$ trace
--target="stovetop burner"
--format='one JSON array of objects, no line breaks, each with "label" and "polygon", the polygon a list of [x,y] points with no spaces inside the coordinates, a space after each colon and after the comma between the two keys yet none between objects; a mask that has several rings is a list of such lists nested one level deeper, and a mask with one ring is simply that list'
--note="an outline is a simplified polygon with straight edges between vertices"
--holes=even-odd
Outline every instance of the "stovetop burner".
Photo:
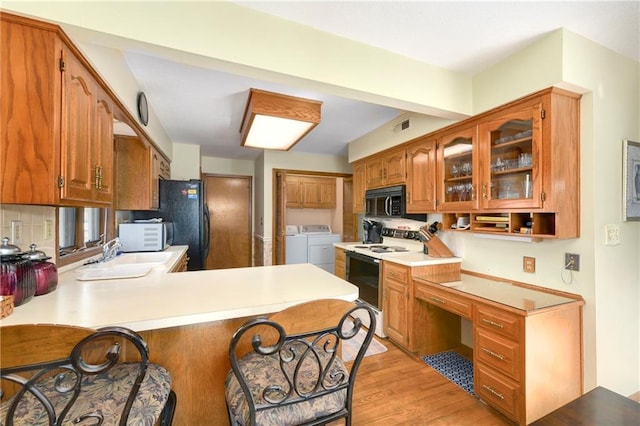
[{"label": "stovetop burner", "polygon": [[366,245],[359,245],[353,247],[355,248],[364,249],[368,249],[373,252],[378,253],[404,252],[410,251],[407,248],[399,246],[374,245],[364,246]]}]

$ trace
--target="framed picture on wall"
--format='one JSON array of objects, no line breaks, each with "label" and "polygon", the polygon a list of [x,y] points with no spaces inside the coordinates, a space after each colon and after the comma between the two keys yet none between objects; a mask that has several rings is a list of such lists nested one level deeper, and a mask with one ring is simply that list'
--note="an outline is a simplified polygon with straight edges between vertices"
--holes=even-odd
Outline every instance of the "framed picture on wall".
[{"label": "framed picture on wall", "polygon": [[623,140],[623,192],[624,196],[623,217],[623,221],[640,221],[640,143],[627,140]]}]

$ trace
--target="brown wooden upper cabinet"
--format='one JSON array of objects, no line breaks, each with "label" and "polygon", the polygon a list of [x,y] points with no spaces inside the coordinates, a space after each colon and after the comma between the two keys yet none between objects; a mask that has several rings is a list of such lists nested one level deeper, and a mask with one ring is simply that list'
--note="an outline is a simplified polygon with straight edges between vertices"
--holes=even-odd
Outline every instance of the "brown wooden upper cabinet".
[{"label": "brown wooden upper cabinet", "polygon": [[72,52],[63,45],[62,55],[63,97],[62,109],[61,178],[61,199],[66,201],[89,202],[111,204],[113,197],[113,108],[110,100],[89,72]]},{"label": "brown wooden upper cabinet", "polygon": [[435,178],[436,180],[436,139],[431,137],[419,137],[412,142],[406,147],[407,167],[406,192],[406,209],[407,213],[419,213],[434,212],[436,209]]},{"label": "brown wooden upper cabinet", "polygon": [[291,208],[336,208],[336,179],[312,176],[305,176],[288,174],[286,178],[286,207]]},{"label": "brown wooden upper cabinet", "polygon": [[406,182],[406,152],[403,147],[402,149],[395,149],[370,157],[366,162],[366,189],[403,184]]},{"label": "brown wooden upper cabinet", "polygon": [[[540,91],[434,132],[409,141],[396,148],[361,159],[354,163],[354,213],[364,213],[364,197],[367,189],[406,183],[408,213],[442,212],[444,228],[461,230],[455,226],[462,217],[469,225],[463,231],[518,236],[527,235],[534,239],[579,237],[580,219],[579,203],[580,147],[579,123],[581,95],[553,87]],[[364,174],[364,185],[358,185]]]},{"label": "brown wooden upper cabinet", "polygon": [[0,125],[2,136],[0,163],[1,176],[0,202],[22,204],[102,206],[111,204],[113,196],[113,105],[88,65],[68,39],[56,26],[0,12],[2,47],[0,55],[1,93]]},{"label": "brown wooden upper cabinet", "polygon": [[479,176],[477,133],[475,125],[469,125],[465,127],[453,129],[439,136],[438,141],[438,181],[437,189],[440,211],[463,211],[477,208],[478,202],[477,192],[478,188]]},{"label": "brown wooden upper cabinet", "polygon": [[156,210],[159,206],[159,185],[160,179],[168,179],[169,163],[162,153],[149,143],[138,137],[116,135],[115,140],[117,187],[116,208],[122,210]]}]

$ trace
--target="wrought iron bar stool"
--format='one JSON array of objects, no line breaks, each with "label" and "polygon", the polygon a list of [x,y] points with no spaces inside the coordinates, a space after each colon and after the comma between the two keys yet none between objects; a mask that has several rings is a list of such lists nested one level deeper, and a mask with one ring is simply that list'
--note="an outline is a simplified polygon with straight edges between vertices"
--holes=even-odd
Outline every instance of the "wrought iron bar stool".
[{"label": "wrought iron bar stool", "polygon": [[[231,425],[307,425],[322,424],[345,417],[347,426],[351,424],[353,390],[357,372],[374,334],[376,319],[371,307],[338,300],[318,300],[286,309],[270,318],[259,318],[248,321],[238,329],[232,338],[229,349],[231,369],[225,382],[226,400]],[[353,362],[343,362],[340,356],[341,344],[351,339],[361,338],[360,330],[366,331]],[[370,327],[366,330],[361,319],[362,314]],[[331,315],[339,310],[340,316]]]},{"label": "wrought iron bar stool", "polygon": [[171,389],[171,377],[167,370],[161,366],[150,363],[147,345],[139,335],[128,329],[120,327],[107,327],[96,330],[87,328],[58,325],[19,325],[0,327],[1,349],[0,369],[1,377],[0,422],[4,425],[69,425],[74,424],[131,425],[171,425],[177,396]]}]

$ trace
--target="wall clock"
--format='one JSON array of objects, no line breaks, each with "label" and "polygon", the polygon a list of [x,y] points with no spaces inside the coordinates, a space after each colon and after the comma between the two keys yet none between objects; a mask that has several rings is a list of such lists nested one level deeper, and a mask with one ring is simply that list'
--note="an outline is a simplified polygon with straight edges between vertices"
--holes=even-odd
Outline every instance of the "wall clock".
[{"label": "wall clock", "polygon": [[144,126],[147,126],[149,117],[148,116],[148,106],[146,96],[144,92],[139,92],[137,99],[137,103],[138,115],[141,122]]}]

